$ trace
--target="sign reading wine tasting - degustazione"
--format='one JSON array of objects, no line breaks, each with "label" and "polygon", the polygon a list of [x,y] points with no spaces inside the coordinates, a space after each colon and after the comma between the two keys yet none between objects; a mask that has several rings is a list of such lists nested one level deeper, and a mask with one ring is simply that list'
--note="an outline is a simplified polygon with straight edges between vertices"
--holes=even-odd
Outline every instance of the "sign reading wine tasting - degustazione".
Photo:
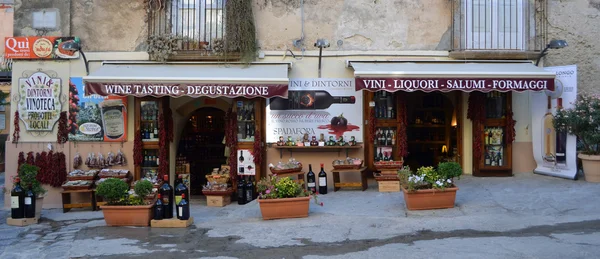
[{"label": "sign reading wine tasting - degustazione", "polygon": [[288,99],[275,97],[268,100],[266,112],[267,143],[276,143],[281,135],[286,141],[289,136],[296,141],[307,133],[310,141],[314,135],[319,141],[322,134],[326,141],[331,136],[337,140],[342,135],[347,142],[354,136],[356,142],[363,142],[363,113],[362,92],[355,90],[355,79],[312,78],[306,79],[300,78],[298,79],[290,79],[288,95]]},{"label": "sign reading wine tasting - degustazione", "polygon": [[55,124],[59,119],[61,108],[60,96],[61,90],[61,79],[49,75],[43,72],[36,72],[29,76],[24,78],[19,78],[19,93],[20,97],[18,105],[19,116],[28,131],[52,131]]},{"label": "sign reading wine tasting - degustazione", "polygon": [[227,97],[231,98],[238,97],[243,97],[250,98],[259,97],[268,98],[278,96],[287,97],[288,84],[259,84],[255,85],[249,84],[175,84],[143,83],[104,83],[91,82],[85,81],[85,90],[86,94],[90,95],[94,94],[102,96],[108,96],[112,95],[119,96],[131,96],[142,97],[149,96],[160,97],[164,96],[177,97],[187,96],[194,97],[206,96],[211,97]]}]

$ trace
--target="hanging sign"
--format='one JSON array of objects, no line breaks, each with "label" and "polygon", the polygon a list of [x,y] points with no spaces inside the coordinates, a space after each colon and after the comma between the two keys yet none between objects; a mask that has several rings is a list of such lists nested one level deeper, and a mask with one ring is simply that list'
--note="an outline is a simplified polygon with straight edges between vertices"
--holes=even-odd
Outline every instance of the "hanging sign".
[{"label": "hanging sign", "polygon": [[75,59],[79,58],[79,52],[72,49],[78,48],[80,43],[80,39],[76,37],[54,37],[52,36],[48,37],[6,37],[4,45],[5,54],[5,58],[10,59]]},{"label": "hanging sign", "polygon": [[534,173],[547,175],[571,179],[575,179],[577,172],[576,136],[563,133],[558,133],[553,126],[553,120],[559,103],[566,109],[572,108],[577,98],[577,65],[569,65],[571,66],[548,67],[543,69],[556,72],[555,91],[548,91],[532,93],[530,102],[532,114],[532,137],[534,157],[537,164]]},{"label": "hanging sign", "polygon": [[254,162],[253,163],[254,159],[253,153],[251,150],[245,149],[241,149],[237,150],[237,155],[238,175],[255,175],[256,173],[256,166]]},{"label": "hanging sign", "polygon": [[506,92],[511,91],[541,91],[554,89],[554,83],[552,79],[541,78],[539,79],[517,79],[495,78],[486,78],[484,79],[474,78],[403,78],[356,78],[356,91],[365,89],[369,91],[378,91],[383,90],[391,92],[400,91],[422,91],[426,92],[439,91],[446,92],[456,90],[468,92],[473,91],[487,92],[496,91]]},{"label": "hanging sign", "polygon": [[25,125],[27,131],[52,131],[55,124],[58,121],[62,107],[60,102],[61,82],[61,78],[54,78],[43,72],[37,72],[28,77],[19,79],[19,91],[20,99],[18,105],[19,116]]}]

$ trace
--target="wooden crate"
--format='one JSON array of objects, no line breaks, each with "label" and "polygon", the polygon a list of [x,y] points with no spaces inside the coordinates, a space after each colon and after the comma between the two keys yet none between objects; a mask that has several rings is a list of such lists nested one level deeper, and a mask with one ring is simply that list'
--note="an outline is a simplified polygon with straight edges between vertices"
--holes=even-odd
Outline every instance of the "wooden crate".
[{"label": "wooden crate", "polygon": [[216,207],[223,207],[231,203],[231,198],[229,195],[225,196],[214,196],[210,195],[205,197],[207,197],[207,206]]},{"label": "wooden crate", "polygon": [[176,218],[159,220],[151,220],[151,227],[162,228],[184,228],[189,227],[192,223],[193,225],[193,217],[189,216],[191,217],[187,220],[180,220]]},{"label": "wooden crate", "polygon": [[10,217],[8,218],[7,219],[7,225],[16,226],[26,226],[34,224],[37,224],[39,219],[37,218],[30,218],[14,219]]},{"label": "wooden crate", "polygon": [[379,192],[399,192],[400,190],[400,182],[398,181],[380,181],[378,182]]}]

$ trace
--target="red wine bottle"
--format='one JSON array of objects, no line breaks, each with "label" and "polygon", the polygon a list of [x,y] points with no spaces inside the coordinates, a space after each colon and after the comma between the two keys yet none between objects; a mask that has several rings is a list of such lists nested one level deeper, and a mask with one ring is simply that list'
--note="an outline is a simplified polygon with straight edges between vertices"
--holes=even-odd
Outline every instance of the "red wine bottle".
[{"label": "red wine bottle", "polygon": [[248,203],[252,201],[253,200],[254,192],[254,186],[252,178],[252,176],[249,176],[245,186],[246,198],[246,203]]},{"label": "red wine bottle", "polygon": [[36,195],[33,191],[31,183],[25,194],[24,201],[24,217],[27,218],[35,218]]},{"label": "red wine bottle", "polygon": [[161,198],[161,193],[157,194],[157,199],[154,205],[153,212],[154,210],[154,214],[153,219],[156,220],[162,220],[164,217],[164,205]]},{"label": "red wine bottle", "polygon": [[327,109],[333,104],[354,104],[357,99],[353,96],[332,96],[326,91],[289,91],[288,94],[289,98],[285,99],[277,97],[271,98],[269,106],[271,110],[305,110]]},{"label": "red wine bottle", "polygon": [[319,194],[327,194],[327,175],[324,170],[324,164],[322,163],[320,165],[321,167],[321,171],[320,171],[318,176],[319,180]]},{"label": "red wine bottle", "polygon": [[309,170],[307,174],[307,187],[308,191],[315,193],[317,192],[316,185],[316,181],[314,172],[312,170],[312,166],[313,165],[309,164]]},{"label": "red wine bottle", "polygon": [[187,186],[183,183],[183,180],[182,175],[179,175],[178,178],[174,192],[175,198],[175,204],[179,204],[181,197],[182,194],[185,194],[186,202],[190,203],[189,202],[189,195]]},{"label": "red wine bottle", "polygon": [[168,175],[164,175],[164,182],[162,186],[161,185],[160,193],[162,198],[164,214],[164,218],[167,219],[173,218],[173,211],[174,207],[173,196],[173,189],[169,183]]},{"label": "red wine bottle", "polygon": [[245,184],[243,177],[244,176],[240,176],[239,179],[237,186],[237,190],[238,196],[237,200],[239,205],[242,205],[246,203],[246,199]]},{"label": "red wine bottle", "polygon": [[16,219],[24,218],[24,206],[25,190],[21,187],[20,182],[20,180],[17,176],[15,179],[14,185],[15,184],[11,192],[11,218]]},{"label": "red wine bottle", "polygon": [[177,205],[177,219],[182,220],[188,220],[190,216],[189,205],[189,204],[186,200],[186,195],[182,193],[180,201]]}]

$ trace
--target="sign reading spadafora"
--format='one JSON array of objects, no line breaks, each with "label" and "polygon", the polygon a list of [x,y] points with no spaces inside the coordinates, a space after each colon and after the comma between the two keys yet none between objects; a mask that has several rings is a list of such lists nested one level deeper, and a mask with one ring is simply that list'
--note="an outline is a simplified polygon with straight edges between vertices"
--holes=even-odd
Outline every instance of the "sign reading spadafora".
[{"label": "sign reading spadafora", "polygon": [[288,84],[257,84],[259,85],[245,84],[169,84],[147,83],[133,83],[129,84],[123,83],[105,83],[89,82],[85,81],[85,90],[86,94],[94,94],[102,96],[108,96],[112,95],[121,96],[134,96],[139,97],[150,96],[159,97],[163,96],[178,97],[186,96],[197,97],[201,96],[216,97],[248,97],[246,98],[261,97],[268,98],[278,96],[287,97]]},{"label": "sign reading spadafora", "polygon": [[384,79],[378,78],[356,78],[356,91],[364,89],[371,91],[386,90],[391,92],[400,90],[403,91],[450,91],[454,90],[465,91],[479,91],[483,92],[496,91],[535,91],[554,90],[554,83],[553,79],[547,79],[543,78],[537,79],[500,79],[488,78],[482,79],[450,78],[445,79],[435,78],[405,78],[401,79],[393,78],[388,78]]},{"label": "sign reading spadafora", "polygon": [[278,98],[272,98],[268,100],[266,113],[267,133],[267,143],[276,143],[281,135],[286,140],[291,136],[295,142],[302,139],[306,133],[311,141],[314,135],[318,142],[322,134],[326,141],[333,136],[337,141],[341,135],[348,142],[353,136],[358,143],[363,141],[363,126],[362,93],[355,90],[354,79],[339,79],[311,78],[309,79],[290,79],[289,86],[288,99]]},{"label": "sign reading spadafora", "polygon": [[54,78],[43,72],[37,72],[28,77],[19,79],[19,89],[20,99],[18,104],[19,116],[25,125],[27,131],[52,131],[55,124],[59,120],[60,112],[62,107],[60,102],[61,82],[61,78]]}]

